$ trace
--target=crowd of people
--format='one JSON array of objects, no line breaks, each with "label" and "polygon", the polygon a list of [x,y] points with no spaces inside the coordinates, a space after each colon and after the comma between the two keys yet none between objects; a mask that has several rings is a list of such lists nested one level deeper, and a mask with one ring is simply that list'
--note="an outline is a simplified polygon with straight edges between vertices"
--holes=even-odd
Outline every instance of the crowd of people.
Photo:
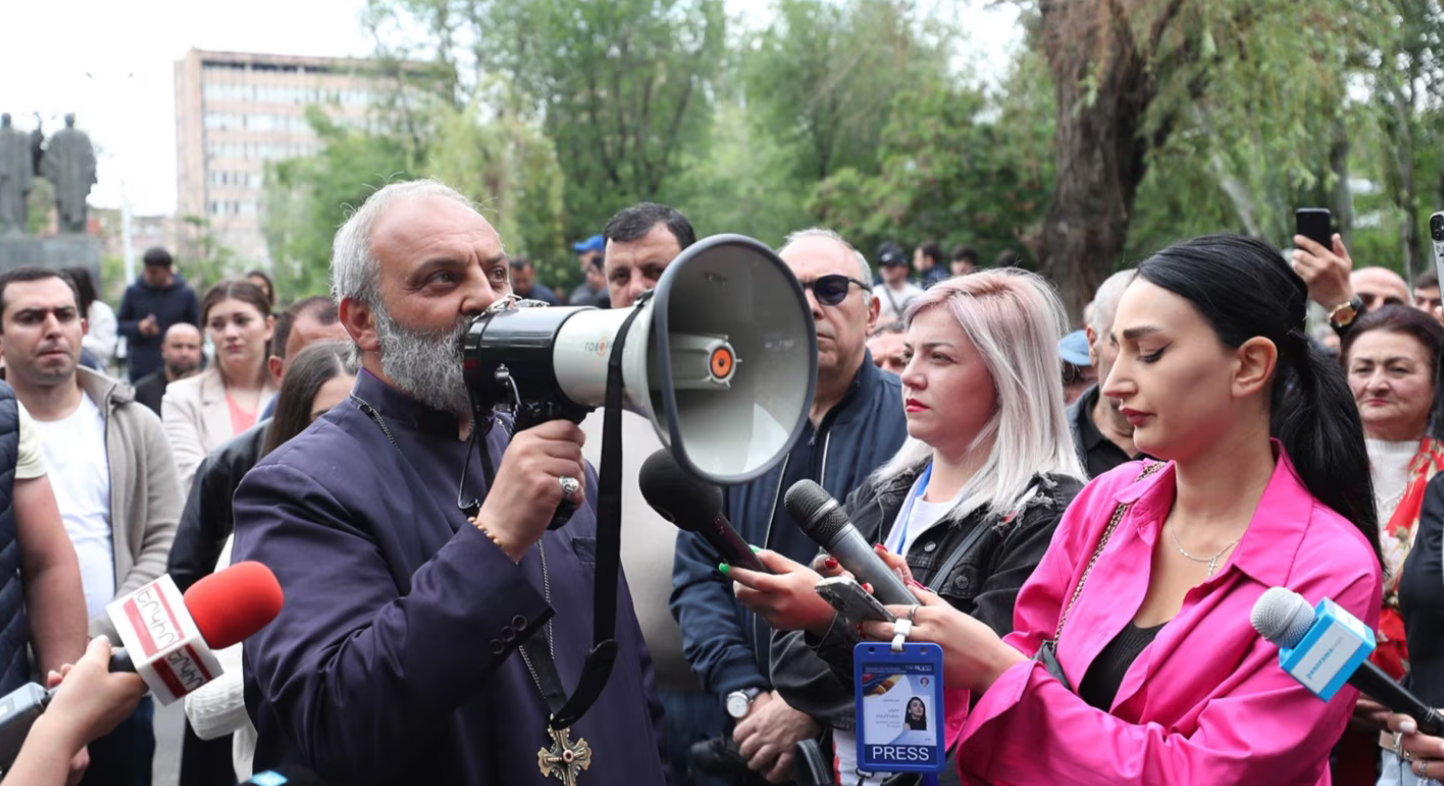
[{"label": "crowd of people", "polygon": [[[518,429],[507,411],[475,411],[462,373],[461,340],[471,319],[504,298],[629,309],[698,238],[685,214],[663,204],[632,205],[574,248],[584,281],[569,293],[546,285],[462,194],[431,180],[381,188],[336,232],[329,293],[282,293],[259,271],[193,292],[166,251],[155,248],[113,312],[85,271],[24,268],[0,273],[0,455],[13,462],[0,491],[0,693],[42,674],[58,693],[5,782],[150,784],[153,706],[135,675],[107,674],[106,605],[167,572],[182,590],[233,561],[264,563],[286,592],[278,618],[220,656],[225,674],[188,697],[181,786],[233,784],[267,768],[303,764],[331,784],[752,784],[793,782],[843,784],[1427,784],[1444,777],[1444,741],[1350,687],[1326,703],[1279,666],[1279,650],[1250,626],[1250,608],[1274,585],[1333,602],[1375,631],[1374,663],[1433,706],[1444,705],[1444,480],[1444,325],[1437,277],[1410,285],[1386,268],[1355,266],[1337,235],[1329,248],[1301,236],[1286,254],[1256,239],[1220,234],[1181,241],[1104,280],[1075,330],[1049,280],[1011,265],[981,266],[973,248],[885,243],[870,256],[829,228],[798,228],[775,251],[800,284],[816,330],[816,388],[801,432],[771,471],[722,491],[722,512],[769,572],[728,564],[702,534],[681,530],[641,498],[640,463],[663,445],[645,417],[623,412],[621,467],[602,468],[603,413]],[[913,696],[902,721],[911,733],[941,724],[949,766],[937,775],[870,770],[859,760],[855,645],[893,639],[901,627],[908,640],[942,647],[943,706]],[[782,498],[802,480],[817,483],[916,598],[888,610],[902,621],[843,625],[815,585],[847,571],[809,537]],[[610,679],[580,720],[556,728],[594,644],[600,469],[622,476],[622,570]],[[566,527],[549,527],[561,502],[577,508]],[[1325,329],[1309,331],[1311,302],[1329,316]],[[825,772],[799,775],[816,752]]]}]

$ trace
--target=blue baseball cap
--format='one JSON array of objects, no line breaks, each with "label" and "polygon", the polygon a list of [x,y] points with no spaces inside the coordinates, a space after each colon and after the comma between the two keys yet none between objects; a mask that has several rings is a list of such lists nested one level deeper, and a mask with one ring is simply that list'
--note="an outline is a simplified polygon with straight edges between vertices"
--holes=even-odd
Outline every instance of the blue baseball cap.
[{"label": "blue baseball cap", "polygon": [[1089,344],[1085,330],[1076,330],[1064,336],[1058,343],[1058,351],[1061,360],[1075,366],[1088,367],[1092,365],[1089,353]]},{"label": "blue baseball cap", "polygon": [[584,241],[573,244],[574,250],[579,253],[597,252],[600,253],[605,251],[605,240],[603,235],[598,234],[592,236]]}]

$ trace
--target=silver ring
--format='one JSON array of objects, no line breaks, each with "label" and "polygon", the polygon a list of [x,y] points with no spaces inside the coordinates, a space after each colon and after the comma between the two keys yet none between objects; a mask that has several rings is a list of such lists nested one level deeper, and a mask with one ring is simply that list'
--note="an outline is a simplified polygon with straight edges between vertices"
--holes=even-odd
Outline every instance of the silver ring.
[{"label": "silver ring", "polygon": [[564,499],[570,500],[578,494],[581,489],[581,482],[575,478],[568,476],[563,476],[557,479],[561,487]]},{"label": "silver ring", "polygon": [[1402,744],[1402,732],[1394,732],[1394,746],[1396,754],[1404,761],[1408,762],[1412,761],[1412,754],[1409,753]]},{"label": "silver ring", "polygon": [[919,608],[919,604],[915,604],[910,607],[907,617],[909,621],[915,624],[915,616]]}]

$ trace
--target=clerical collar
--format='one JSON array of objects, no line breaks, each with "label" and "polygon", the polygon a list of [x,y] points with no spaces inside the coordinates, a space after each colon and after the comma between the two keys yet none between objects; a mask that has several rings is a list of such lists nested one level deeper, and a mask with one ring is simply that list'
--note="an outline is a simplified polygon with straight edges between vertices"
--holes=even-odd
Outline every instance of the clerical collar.
[{"label": "clerical collar", "polygon": [[[363,368],[358,375],[352,393],[373,407],[390,422],[430,435],[444,437],[454,440],[458,438],[460,422],[456,416],[433,408],[387,383]],[[493,415],[489,414],[478,424],[483,434],[489,429]]]}]

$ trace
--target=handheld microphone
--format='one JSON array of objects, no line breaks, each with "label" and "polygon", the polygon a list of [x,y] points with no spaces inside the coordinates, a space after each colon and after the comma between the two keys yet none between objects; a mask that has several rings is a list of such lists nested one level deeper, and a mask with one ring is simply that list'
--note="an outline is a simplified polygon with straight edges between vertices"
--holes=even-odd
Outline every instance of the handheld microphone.
[{"label": "handheld microphone", "polygon": [[871,583],[875,597],[887,604],[912,605],[919,601],[893,571],[875,552],[871,544],[857,532],[839,503],[818,484],[810,479],[804,479],[794,484],[785,494],[784,504],[803,532],[832,556],[861,582]]},{"label": "handheld microphone", "polygon": [[[274,619],[282,605],[282,592],[273,573],[259,562],[241,562],[201,579],[181,597],[172,579],[166,574],[107,606],[120,639],[132,647],[113,651],[109,669],[140,674],[161,704],[168,704],[221,675],[222,669],[211,652],[243,641]],[[51,701],[55,691],[30,682],[0,699],[0,770],[11,766],[32,726]]]},{"label": "handheld microphone", "polygon": [[1422,732],[1437,736],[1444,734],[1444,716],[1395,681],[1366,657],[1375,647],[1374,632],[1327,597],[1314,608],[1298,593],[1283,587],[1273,587],[1266,591],[1253,606],[1250,622],[1262,637],[1280,647],[1280,666],[1321,699],[1327,701],[1347,682],[1394,712],[1406,714],[1414,718]]},{"label": "handheld microphone", "polygon": [[723,500],[722,491],[716,486],[699,480],[679,466],[669,450],[661,448],[648,457],[639,470],[638,481],[640,490],[645,500],[660,516],[685,531],[698,533],[712,545],[727,564],[762,573],[772,573],[755,555],[748,544],[736,531],[721,512]]}]

